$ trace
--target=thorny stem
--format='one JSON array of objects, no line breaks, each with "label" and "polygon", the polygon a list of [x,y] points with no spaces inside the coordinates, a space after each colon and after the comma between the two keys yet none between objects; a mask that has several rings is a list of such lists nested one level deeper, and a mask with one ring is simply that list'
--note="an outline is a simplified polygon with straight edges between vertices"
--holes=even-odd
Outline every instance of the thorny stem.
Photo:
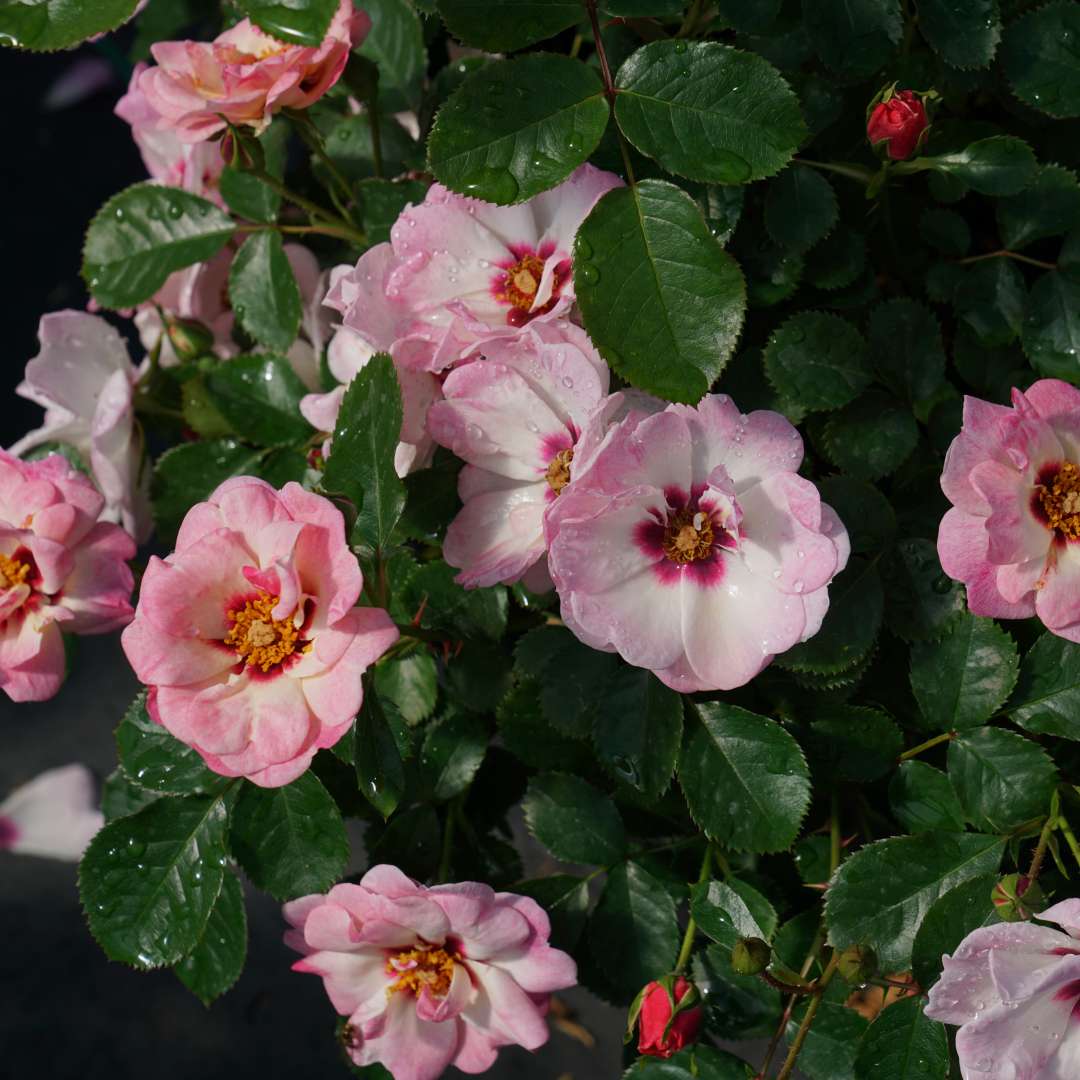
[{"label": "thorny stem", "polygon": [[[596,0],[585,0],[593,33],[595,46],[603,80],[605,96],[608,100],[610,110],[613,115],[617,93],[603,41],[598,17]],[[635,180],[626,140],[616,125],[616,131],[628,183],[633,187]]]},{"label": "thorny stem", "polygon": [[814,1018],[820,1006],[824,992],[836,970],[840,953],[834,952],[822,976],[817,980],[813,994],[780,1072],[776,1080],[788,1080],[792,1074]]},{"label": "thorny stem", "polygon": [[956,737],[956,733],[950,731],[934,737],[910,749],[903,752],[898,759],[901,762],[906,761],[939,744],[950,741]]},{"label": "thorny stem", "polygon": [[1053,271],[1057,269],[1057,264],[1037,259],[1005,249],[1000,249],[995,251],[967,257],[957,260],[957,265],[966,265],[986,260],[1003,257],[1012,259],[1016,261],[1042,269]]},{"label": "thorny stem", "polygon": [[1069,824],[1064,815],[1060,815],[1057,822],[1057,826],[1064,837],[1079,867],[1080,865],[1080,845]]},{"label": "thorny stem", "polygon": [[[696,923],[692,914],[689,919],[675,966],[675,973],[682,973],[685,969],[690,957],[696,932]],[[707,844],[705,850],[697,883],[700,884],[707,880],[710,872],[713,851],[712,844]]]},{"label": "thorny stem", "polygon": [[870,182],[872,175],[870,171],[860,166],[829,162],[824,162],[798,157],[791,159],[797,163],[850,178],[866,185]]},{"label": "thorny stem", "polygon": [[1035,851],[1026,876],[1028,880],[1028,888],[1035,883],[1041,870],[1049,844],[1051,834],[1058,822],[1058,815],[1051,812],[1043,825]]}]

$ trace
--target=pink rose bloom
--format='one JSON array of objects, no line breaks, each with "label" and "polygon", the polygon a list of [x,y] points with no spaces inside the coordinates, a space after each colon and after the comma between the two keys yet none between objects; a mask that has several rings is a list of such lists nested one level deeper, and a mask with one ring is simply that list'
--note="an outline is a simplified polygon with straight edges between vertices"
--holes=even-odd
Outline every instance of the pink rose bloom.
[{"label": "pink rose bloom", "polygon": [[1051,379],[1037,381],[1025,393],[1013,389],[1012,409],[966,396],[962,429],[949,448],[940,485],[953,506],[943,517],[938,534],[938,556],[947,575],[966,584],[968,605],[973,614],[998,618],[1022,618],[1037,615],[1052,633],[1080,643],[1080,390],[1064,382]]},{"label": "pink rose bloom", "polygon": [[119,629],[131,620],[132,573],[126,561],[135,555],[135,543],[118,525],[97,521],[105,501],[89,479],[75,469],[60,455],[54,453],[39,461],[24,462],[0,450],[0,688],[14,701],[44,701],[57,693],[65,675],[65,655],[61,632],[95,635]]},{"label": "pink rose bloom", "polygon": [[347,1029],[349,1056],[359,1067],[379,1062],[398,1080],[436,1080],[450,1064],[471,1075],[491,1068],[499,1047],[517,1044],[533,1051],[548,1040],[546,1014],[550,992],[576,985],[576,965],[569,955],[548,945],[550,926],[546,913],[531,899],[472,882],[423,887],[392,866],[379,864],[367,872],[359,884],[339,884],[326,895],[309,895],[285,905],[283,913],[293,928],[285,934],[285,942],[305,956],[293,969],[322,976],[328,996],[339,1013],[349,1018]]},{"label": "pink rose bloom", "polygon": [[218,186],[224,163],[219,147],[210,143],[185,143],[171,129],[162,126],[162,117],[150,102],[138,83],[149,65],[140,63],[135,66],[126,94],[117,103],[114,113],[131,126],[132,134],[150,177],[164,185],[182,189],[224,205]]},{"label": "pink rose bloom", "polygon": [[391,230],[391,243],[377,245],[364,254],[353,271],[337,279],[326,301],[342,314],[344,325],[361,336],[373,350],[391,352],[397,360],[415,368],[437,372],[456,363],[470,346],[495,335],[514,336],[519,328],[532,321],[566,315],[574,299],[571,252],[576,230],[601,196],[623,182],[614,175],[584,164],[564,183],[516,206],[500,206],[457,195],[438,184],[431,186],[423,204],[405,209]]},{"label": "pink rose bloom", "polygon": [[931,1019],[958,1026],[956,1048],[964,1080],[1071,1080],[1080,1075],[1080,912],[1080,900],[1068,898],[1039,915],[1039,919],[1058,924],[1066,932],[1025,922],[999,924],[972,930],[951,956],[945,956],[942,977],[930,990],[925,1013]]},{"label": "pink rose bloom", "polygon": [[189,41],[158,42],[150,48],[157,65],[139,75],[138,86],[150,108],[159,114],[158,129],[172,131],[182,142],[193,143],[210,139],[230,123],[263,131],[274,114],[283,108],[305,109],[320,98],[340,79],[352,48],[360,45],[370,28],[370,17],[354,8],[352,0],[342,0],[319,47],[289,45],[264,33],[246,18],[208,43]]},{"label": "pink rose bloom", "polygon": [[305,771],[318,749],[334,745],[350,727],[362,703],[361,676],[399,636],[385,610],[356,606],[362,587],[361,570],[345,539],[343,516],[330,502],[290,482],[279,492],[260,479],[240,476],[226,481],[185,515],[173,552],[164,560],[152,557],[143,578],[135,618],[122,637],[123,648],[139,679],[151,687],[147,708],[152,718],[200,754],[211,769],[225,776],[244,776],[262,787],[286,785]]},{"label": "pink rose bloom", "polygon": [[467,587],[517,582],[527,573],[531,588],[551,588],[544,561],[544,519],[548,509],[572,479],[575,447],[589,416],[607,393],[610,373],[584,331],[564,320],[530,324],[516,339],[498,338],[483,344],[483,356],[452,370],[442,386],[446,399],[432,405],[427,424],[435,440],[466,461],[457,485],[464,506],[448,528],[442,552],[447,563],[462,570],[455,580]]},{"label": "pink rose bloom", "polygon": [[92,838],[105,822],[97,807],[93,780],[89,770],[80,763],[48,770],[13,791],[0,805],[0,851],[41,856],[66,861],[78,862]]},{"label": "pink rose bloom", "polygon": [[[812,484],[796,474],[804,452],[799,434],[782,415],[762,410],[743,416],[726,395],[708,395],[695,407],[674,404],[651,414],[635,407],[605,433],[585,432],[580,469],[548,514],[549,567],[559,593],[564,623],[588,646],[619,653],[628,663],[651,669],[667,685],[682,692],[729,689],[746,684],[778,654],[817,633],[828,607],[827,585],[846,563],[850,549],[846,530]],[[595,416],[603,424],[619,396]]]},{"label": "pink rose bloom", "polygon": [[17,457],[42,444],[55,441],[74,447],[88,465],[105,499],[104,519],[118,522],[141,543],[148,538],[152,527],[149,504],[149,468],[144,468],[143,440],[135,424],[133,394],[137,374],[122,336],[104,319],[84,312],[67,310],[43,316],[39,323],[40,352],[28,362],[24,378],[15,391],[46,409],[43,425],[8,448]]}]

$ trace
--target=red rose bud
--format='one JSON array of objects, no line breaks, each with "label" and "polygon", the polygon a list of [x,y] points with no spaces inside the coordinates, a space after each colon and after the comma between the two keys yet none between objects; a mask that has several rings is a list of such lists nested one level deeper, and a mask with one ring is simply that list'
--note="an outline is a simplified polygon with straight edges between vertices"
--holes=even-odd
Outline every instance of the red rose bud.
[{"label": "red rose bud", "polygon": [[911,157],[918,148],[926,133],[929,123],[923,98],[910,90],[895,91],[891,86],[883,92],[879,101],[870,108],[867,124],[867,135],[874,148],[883,149],[892,160],[900,161]]},{"label": "red rose bud", "polygon": [[702,1025],[703,1013],[700,993],[694,983],[683,977],[670,975],[650,983],[644,988],[631,1008],[630,1021],[631,1030],[636,1019],[638,1027],[638,1049],[641,1054],[665,1058],[696,1042]]},{"label": "red rose bud", "polygon": [[1022,921],[1029,920],[1036,910],[1045,907],[1045,897],[1037,883],[1030,882],[1026,875],[1010,874],[1000,880],[993,888],[991,898],[999,918],[1003,921]]}]

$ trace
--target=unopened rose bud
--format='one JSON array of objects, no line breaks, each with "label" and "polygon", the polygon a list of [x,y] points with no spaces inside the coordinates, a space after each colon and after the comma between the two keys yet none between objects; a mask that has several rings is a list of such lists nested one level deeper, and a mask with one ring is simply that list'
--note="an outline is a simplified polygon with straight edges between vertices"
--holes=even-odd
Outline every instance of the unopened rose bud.
[{"label": "unopened rose bud", "polygon": [[929,124],[925,103],[926,95],[921,95],[909,90],[896,91],[893,85],[882,91],[871,105],[867,120],[867,135],[872,145],[896,161],[906,160],[918,150],[925,139]]},{"label": "unopened rose bud", "polygon": [[1032,882],[1024,875],[1010,874],[1000,880],[993,888],[991,898],[999,918],[1004,921],[1022,921],[1030,919],[1035,911],[1045,907],[1045,897],[1037,882]]},{"label": "unopened rose bud", "polygon": [[183,361],[191,361],[212,351],[214,343],[214,337],[211,331],[200,322],[166,316],[165,325],[166,334],[177,356]]},{"label": "unopened rose bud", "polygon": [[638,1051],[644,1055],[668,1058],[678,1051],[696,1042],[702,1025],[703,1011],[700,992],[694,983],[682,976],[668,975],[650,983],[639,993],[630,1009],[627,1038],[631,1038],[636,1023],[638,1031]]},{"label": "unopened rose bud", "polygon": [[769,945],[762,939],[755,937],[741,938],[733,947],[731,955],[731,967],[737,974],[746,975],[755,975],[765,970],[771,961],[771,950]]},{"label": "unopened rose bud", "polygon": [[862,945],[855,945],[842,950],[837,957],[837,971],[846,981],[857,984],[862,984],[875,974],[878,968],[878,962],[876,954],[872,948]]}]

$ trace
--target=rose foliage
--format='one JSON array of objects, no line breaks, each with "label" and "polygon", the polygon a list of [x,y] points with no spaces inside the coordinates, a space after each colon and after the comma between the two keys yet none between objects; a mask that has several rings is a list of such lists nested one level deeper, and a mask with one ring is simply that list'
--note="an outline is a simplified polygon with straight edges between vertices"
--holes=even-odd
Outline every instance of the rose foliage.
[{"label": "rose foliage", "polygon": [[[117,29],[133,71],[116,113],[139,147],[149,175],[111,198],[87,226],[82,267],[89,310],[41,314],[40,348],[17,391],[45,409],[40,430],[11,434],[0,458],[0,688],[15,702],[62,693],[66,635],[116,632],[144,689],[115,728],[119,767],[104,783],[104,824],[81,859],[80,889],[90,931],[110,958],[145,969],[168,967],[207,1004],[230,989],[245,965],[245,887],[278,899],[297,970],[323,979],[346,1067],[370,1079],[434,1080],[450,1068],[482,1074],[510,1044],[537,1051],[553,1025],[572,1032],[575,984],[631,1013],[623,1067],[633,1080],[1051,1078],[1080,1075],[1075,883],[1080,861],[1080,502],[1080,4],[1069,0],[710,0],[320,0],[65,3],[0,3],[0,41],[50,51]],[[73,799],[45,784],[4,803],[0,847],[40,851]]]}]

